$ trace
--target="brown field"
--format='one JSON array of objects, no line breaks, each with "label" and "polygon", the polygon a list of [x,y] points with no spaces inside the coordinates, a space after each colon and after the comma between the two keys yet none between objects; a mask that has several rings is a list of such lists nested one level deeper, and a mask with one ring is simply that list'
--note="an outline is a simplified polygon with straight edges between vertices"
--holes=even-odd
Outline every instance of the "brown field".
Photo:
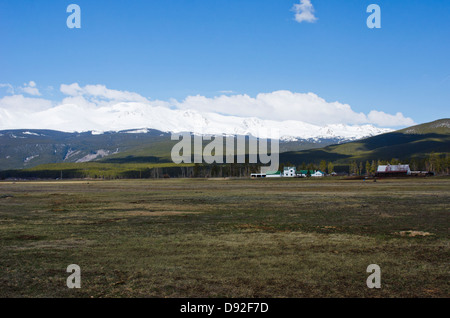
[{"label": "brown field", "polygon": [[[348,181],[330,178],[321,180],[288,179],[276,180],[216,180],[196,179],[99,181],[0,182],[0,297],[449,297],[449,251],[450,178],[401,179],[381,180],[375,183],[361,180]],[[371,264],[379,264],[382,272],[382,289],[368,289],[366,267]],[[81,289],[69,289],[66,285],[68,264],[78,264],[81,268]]]}]

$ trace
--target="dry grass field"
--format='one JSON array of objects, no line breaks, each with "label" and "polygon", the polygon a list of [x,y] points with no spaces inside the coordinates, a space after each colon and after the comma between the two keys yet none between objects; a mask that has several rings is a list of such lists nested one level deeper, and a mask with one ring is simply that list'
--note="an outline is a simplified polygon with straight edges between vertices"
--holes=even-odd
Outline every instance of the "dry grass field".
[{"label": "dry grass field", "polygon": [[[0,182],[0,297],[450,297],[449,250],[450,178],[380,180],[376,183],[360,180],[350,181],[334,179],[314,180],[295,179],[271,180],[216,180],[196,179],[95,181]],[[369,289],[366,285],[368,264],[379,264],[382,272],[382,289]],[[66,285],[68,264],[78,264],[81,268],[81,289],[69,289]]]}]

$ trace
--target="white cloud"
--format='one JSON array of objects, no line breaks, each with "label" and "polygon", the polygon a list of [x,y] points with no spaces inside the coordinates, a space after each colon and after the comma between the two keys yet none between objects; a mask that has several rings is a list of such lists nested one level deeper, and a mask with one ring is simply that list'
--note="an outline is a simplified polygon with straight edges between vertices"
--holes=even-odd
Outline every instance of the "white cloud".
[{"label": "white cloud", "polygon": [[30,83],[24,83],[24,85],[23,87],[19,87],[19,90],[27,94],[35,96],[41,96],[41,94],[37,87],[36,88],[36,83],[33,81],[28,82]]},{"label": "white cloud", "polygon": [[[66,96],[60,101],[52,101],[42,98],[32,98],[21,95],[13,95],[0,98],[0,127],[4,129],[9,128],[44,128],[62,130],[110,130],[144,128],[151,128],[167,130],[185,127],[195,129],[208,122],[218,130],[225,129],[234,123],[242,123],[242,127],[252,127],[259,124],[280,127],[319,126],[366,125],[370,124],[382,127],[403,127],[413,125],[414,121],[401,113],[391,114],[376,110],[366,113],[354,111],[350,105],[337,102],[329,102],[313,93],[297,93],[285,90],[257,94],[254,98],[244,94],[234,95],[224,94],[210,98],[200,95],[187,97],[181,101],[173,99],[167,101],[149,100],[136,93],[109,89],[103,85],[88,85],[84,86],[74,83],[69,85],[61,84],[60,91]],[[35,88],[37,84],[30,82],[26,87]]]},{"label": "white cloud", "polygon": [[232,90],[220,90],[222,91],[218,91],[219,93],[224,94],[232,94],[236,93]]},{"label": "white cloud", "polygon": [[391,127],[402,126],[410,126],[415,124],[415,122],[410,118],[405,117],[402,113],[398,112],[394,115],[388,114],[384,112],[380,111],[372,110],[368,115],[368,121],[373,124],[381,126]]},{"label": "white cloud", "polygon": [[288,91],[277,91],[270,93],[262,93],[253,98],[247,95],[236,95],[228,96],[224,95],[212,98],[208,98],[200,95],[194,96],[190,96],[181,102],[174,102],[177,108],[186,110],[191,109],[203,112],[212,112],[242,117],[257,117],[263,119],[267,119],[280,121],[289,120],[296,120],[317,125],[340,124],[375,124],[384,127],[392,127],[409,125],[414,122],[411,118],[406,118],[400,113],[395,115],[391,115],[381,112],[373,111],[368,115],[361,112],[355,112],[350,105],[337,102],[328,102],[315,94],[311,93],[295,93]]},{"label": "white cloud", "polygon": [[114,90],[106,88],[106,86],[102,85],[87,85],[81,88],[78,83],[74,83],[69,85],[63,84],[61,85],[60,90],[63,94],[71,96],[84,96],[87,98],[97,98],[112,101],[141,102],[145,103],[149,101],[144,97],[136,93],[125,91]]},{"label": "white cloud", "polygon": [[7,93],[10,94],[14,94],[16,90],[25,93],[29,95],[37,96],[41,96],[41,94],[34,81],[30,81],[29,83],[24,83],[24,85],[15,89],[11,84],[7,83],[0,83],[0,88],[7,88]]},{"label": "white cloud", "polygon": [[295,13],[295,20],[300,23],[303,22],[307,22],[311,23],[316,21],[317,19],[314,14],[314,8],[310,0],[300,0],[300,4],[294,4],[293,8],[292,9]]},{"label": "white cloud", "polygon": [[45,110],[51,108],[53,105],[52,101],[41,98],[33,98],[25,97],[22,95],[12,95],[10,96],[6,96],[0,99],[0,108],[11,111],[22,112],[29,112],[27,113]]},{"label": "white cloud", "polygon": [[0,83],[0,88],[6,88],[7,93],[10,94],[14,94],[14,88],[11,84],[7,83]]}]

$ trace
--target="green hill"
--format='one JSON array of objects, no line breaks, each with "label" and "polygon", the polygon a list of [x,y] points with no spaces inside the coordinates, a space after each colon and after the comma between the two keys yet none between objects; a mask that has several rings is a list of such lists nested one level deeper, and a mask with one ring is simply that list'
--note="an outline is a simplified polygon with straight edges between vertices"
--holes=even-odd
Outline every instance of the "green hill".
[{"label": "green hill", "polygon": [[[171,150],[178,141],[172,141],[170,133],[149,129],[141,130],[98,133],[92,132],[70,133],[48,130],[6,130],[0,131],[0,171],[14,169],[26,169],[45,164],[60,163],[80,163],[96,161],[101,161],[105,163],[171,163]],[[280,146],[280,151],[297,151],[307,149],[318,148],[339,142],[335,139],[322,139],[318,140],[281,141]]]},{"label": "green hill", "polygon": [[171,147],[167,145],[170,143],[170,134],[156,130],[149,130],[145,133],[130,133],[129,131],[115,132],[106,132],[102,134],[97,134],[90,132],[74,133],[70,133],[48,130],[4,130],[0,132],[0,170],[29,168],[44,164],[57,163],[87,162],[100,159],[116,153],[128,151],[130,149],[135,149],[143,145],[152,146],[152,151],[148,155],[148,162],[166,162],[160,159]]},{"label": "green hill", "polygon": [[290,162],[294,164],[300,164],[304,162],[318,163],[322,160],[330,161],[340,164],[345,164],[355,160],[357,161],[374,160],[389,160],[393,158],[401,159],[423,158],[432,153],[450,153],[450,119],[442,119],[432,122],[419,125],[353,142],[337,145],[333,145],[322,148],[295,152],[287,152],[280,154],[280,162]]}]

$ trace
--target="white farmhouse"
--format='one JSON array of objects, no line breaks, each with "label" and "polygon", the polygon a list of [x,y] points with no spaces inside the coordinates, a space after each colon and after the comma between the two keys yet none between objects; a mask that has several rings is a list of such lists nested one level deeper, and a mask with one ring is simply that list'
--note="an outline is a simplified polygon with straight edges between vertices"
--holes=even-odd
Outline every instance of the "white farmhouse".
[{"label": "white farmhouse", "polygon": [[296,167],[286,167],[285,166],[284,171],[282,176],[285,177],[296,177],[297,173],[296,171]]},{"label": "white farmhouse", "polygon": [[313,177],[324,177],[325,175],[325,173],[319,170],[316,171],[312,174],[310,175]]}]

